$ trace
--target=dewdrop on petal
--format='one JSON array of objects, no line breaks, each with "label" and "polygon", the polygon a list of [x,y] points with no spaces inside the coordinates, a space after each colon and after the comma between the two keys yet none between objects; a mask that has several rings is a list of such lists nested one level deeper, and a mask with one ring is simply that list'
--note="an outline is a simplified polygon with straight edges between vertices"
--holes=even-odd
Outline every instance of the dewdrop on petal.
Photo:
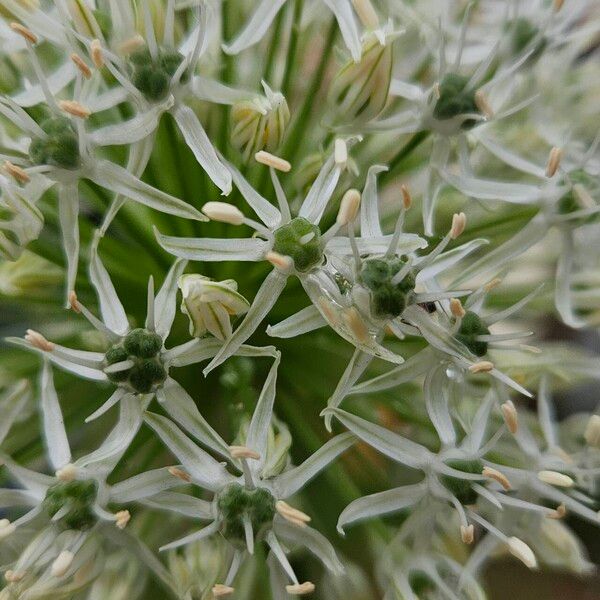
[{"label": "dewdrop on petal", "polygon": [[507,542],[508,548],[511,554],[517,558],[522,562],[530,569],[537,569],[538,565],[535,555],[529,546],[519,538],[515,537],[510,537]]}]

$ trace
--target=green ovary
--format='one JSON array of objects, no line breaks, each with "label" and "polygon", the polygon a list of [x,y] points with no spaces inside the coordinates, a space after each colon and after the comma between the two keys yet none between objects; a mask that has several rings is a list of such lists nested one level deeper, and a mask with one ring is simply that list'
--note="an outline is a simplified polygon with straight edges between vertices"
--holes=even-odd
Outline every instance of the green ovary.
[{"label": "green ovary", "polygon": [[279,254],[291,257],[294,263],[296,271],[305,272],[321,264],[323,260],[323,253],[321,243],[321,233],[319,227],[311,223],[306,219],[302,217],[296,217],[289,223],[276,230],[274,234],[274,241],[273,250]]},{"label": "green ovary", "polygon": [[48,488],[42,505],[51,519],[61,510],[61,516],[55,522],[65,529],[78,530],[85,530],[90,528],[96,523],[97,518],[93,511],[93,505],[97,496],[97,484],[95,480],[76,480],[67,482],[60,481]]},{"label": "green ovary", "polygon": [[[461,504],[466,505],[474,504],[478,498],[477,494],[472,488],[472,481],[455,477],[445,475],[440,477],[442,484],[458,499]],[[483,463],[478,460],[466,460],[454,459],[446,462],[447,466],[466,473],[473,474],[481,474],[483,469]]]},{"label": "green ovary", "polygon": [[399,283],[392,284],[393,277],[406,265],[405,261],[399,258],[392,259],[370,259],[364,262],[359,277],[361,283],[371,291],[371,308],[374,315],[378,317],[397,317],[403,312],[408,303],[409,295],[414,291],[415,283],[415,275],[410,271]]},{"label": "green ovary", "polygon": [[133,330],[120,342],[112,346],[105,354],[105,362],[106,366],[129,360],[134,364],[128,369],[112,373],[107,373],[109,380],[122,385],[126,385],[138,393],[149,393],[166,379],[167,373],[160,357],[160,351],[162,347],[162,339],[155,333],[142,328]]},{"label": "green ovary", "polygon": [[[132,81],[135,87],[150,101],[159,101],[165,98],[169,92],[171,79],[184,59],[183,55],[175,50],[166,48],[159,48],[157,58],[153,59],[148,48],[144,46],[131,54],[129,58],[132,70]],[[186,78],[186,72],[181,77],[182,83]]]},{"label": "green ovary", "polygon": [[463,318],[458,332],[455,337],[474,354],[479,357],[485,356],[489,347],[487,342],[477,340],[477,337],[483,335],[490,335],[490,331],[485,325],[479,316],[473,312],[467,311]]},{"label": "green ovary", "polygon": [[258,533],[263,526],[271,523],[275,515],[275,499],[269,491],[263,488],[250,490],[239,484],[231,484],[220,493],[217,502],[220,517],[222,521],[222,534],[231,542],[238,545],[245,545],[244,515],[246,515],[250,520],[254,534]]},{"label": "green ovary", "polygon": [[[433,114],[436,119],[441,120],[451,119],[466,114],[479,114],[480,111],[475,102],[475,90],[467,87],[470,78],[456,74],[449,73],[441,81],[439,87],[439,97],[434,108]],[[473,127],[477,121],[472,119],[466,119],[461,126],[462,129],[469,129]]]},{"label": "green ovary", "polygon": [[67,118],[59,117],[54,117],[41,122],[41,128],[47,134],[47,138],[33,138],[30,145],[29,152],[31,160],[36,164],[43,165],[48,165],[71,170],[78,168],[80,164],[79,142],[76,132]]}]

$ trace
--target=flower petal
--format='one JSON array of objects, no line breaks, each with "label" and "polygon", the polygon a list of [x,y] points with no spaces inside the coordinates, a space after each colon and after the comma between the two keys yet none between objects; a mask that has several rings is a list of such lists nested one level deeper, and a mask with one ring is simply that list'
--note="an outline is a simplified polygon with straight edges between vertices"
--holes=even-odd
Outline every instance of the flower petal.
[{"label": "flower petal", "polygon": [[269,336],[281,338],[291,338],[306,333],[310,332],[327,325],[327,323],[315,306],[311,305],[303,309],[277,324],[273,326],[269,325],[266,331]]},{"label": "flower petal", "polygon": [[169,472],[168,468],[165,467],[144,472],[111,486],[110,491],[111,502],[117,503],[123,503],[135,501],[149,497],[171,488],[181,486],[183,482]]}]

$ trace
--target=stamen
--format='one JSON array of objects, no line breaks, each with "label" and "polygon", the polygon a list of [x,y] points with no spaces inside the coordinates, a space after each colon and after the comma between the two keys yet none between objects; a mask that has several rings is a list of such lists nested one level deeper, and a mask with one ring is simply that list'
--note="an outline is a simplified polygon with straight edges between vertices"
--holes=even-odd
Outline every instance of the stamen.
[{"label": "stamen", "polygon": [[5,538],[12,534],[16,530],[16,526],[7,519],[0,519],[0,540]]},{"label": "stamen", "polygon": [[283,271],[288,271],[294,267],[293,259],[291,257],[283,255],[273,251],[270,251],[265,254],[265,259],[277,268]]},{"label": "stamen", "polygon": [[221,597],[231,595],[236,590],[233,587],[221,584],[215,584],[212,589],[212,592],[215,597]]},{"label": "stamen", "polygon": [[260,460],[261,457],[259,453],[244,446],[230,446],[229,448],[232,458],[237,459],[247,459]]},{"label": "stamen", "polygon": [[118,529],[123,530],[131,519],[131,513],[127,510],[122,510],[115,513],[115,524]]},{"label": "stamen", "polygon": [[508,400],[500,406],[503,416],[504,420],[509,430],[513,435],[517,433],[518,429],[518,414],[516,409],[512,401]]},{"label": "stamen", "polygon": [[496,287],[502,282],[501,278],[496,277],[486,284],[485,284],[484,288],[487,293]]},{"label": "stamen", "polygon": [[450,300],[450,310],[453,316],[459,319],[461,319],[465,316],[466,312],[462,305],[461,301],[455,297]]},{"label": "stamen", "polygon": [[355,189],[349,189],[344,195],[341,202],[339,211],[335,222],[340,226],[343,226],[353,222],[357,216],[361,200],[361,195],[359,191]]},{"label": "stamen", "polygon": [[475,92],[474,98],[475,104],[481,113],[488,119],[492,119],[494,115],[494,112],[483,90],[480,89]]},{"label": "stamen", "polygon": [[510,537],[507,541],[509,551],[514,556],[523,562],[529,569],[537,569],[537,560],[534,553],[528,545],[520,539],[516,537]]},{"label": "stamen", "polygon": [[343,316],[344,321],[359,343],[365,344],[370,342],[369,332],[366,324],[355,307],[350,307],[344,311]]},{"label": "stamen", "polygon": [[11,570],[7,570],[5,573],[5,578],[7,582],[12,583],[18,582],[22,580],[25,576],[25,572],[18,572]]},{"label": "stamen", "polygon": [[67,550],[63,550],[54,561],[51,568],[51,574],[56,577],[61,577],[65,575],[72,563],[74,558],[74,554]]},{"label": "stamen", "polygon": [[292,167],[290,163],[284,159],[265,151],[260,151],[255,154],[255,160],[260,163],[286,173],[290,171]]},{"label": "stamen", "polygon": [[573,486],[575,482],[572,478],[562,473],[555,471],[547,470],[543,470],[538,473],[538,479],[543,482],[557,487],[563,487],[568,488]]},{"label": "stamen", "polygon": [[216,201],[211,201],[204,204],[201,210],[208,218],[214,221],[226,223],[234,225],[241,225],[244,221],[245,218],[242,212],[235,206],[228,203]]},{"label": "stamen", "polygon": [[584,438],[587,444],[592,447],[599,448],[600,450],[600,415],[592,415],[589,419],[584,432]]},{"label": "stamen", "polygon": [[512,487],[509,480],[504,474],[497,470],[493,468],[485,466],[482,471],[482,474],[484,477],[492,479],[499,483],[505,489],[503,490],[509,491]]},{"label": "stamen", "polygon": [[79,118],[87,119],[91,115],[91,111],[80,103],[76,101],[72,100],[61,100],[58,104],[60,109],[67,113]]},{"label": "stamen", "polygon": [[468,524],[470,525],[460,527],[462,541],[466,544],[472,544],[474,540],[474,528],[473,524]]},{"label": "stamen", "polygon": [[563,153],[561,148],[557,147],[553,147],[550,152],[549,157],[547,164],[545,173],[548,178],[553,177],[559,168]]},{"label": "stamen", "polygon": [[584,208],[593,208],[596,206],[594,200],[591,195],[588,191],[583,185],[578,183],[573,186],[573,191],[579,201]]},{"label": "stamen", "polygon": [[50,352],[54,349],[55,345],[47,340],[43,335],[36,331],[31,329],[27,329],[25,337],[23,338],[36,348],[45,352]]},{"label": "stamen", "polygon": [[85,62],[78,54],[72,53],[70,57],[72,61],[86,79],[91,79],[92,72],[90,68]]},{"label": "stamen", "polygon": [[35,45],[38,41],[38,37],[28,28],[21,24],[13,21],[10,25],[11,29],[16,33],[20,35],[28,42]]},{"label": "stamen", "polygon": [[564,0],[554,0],[553,4],[553,8],[554,12],[559,12],[564,4]]},{"label": "stamen", "polygon": [[561,503],[555,510],[547,514],[546,516],[551,519],[558,520],[563,519],[566,515],[567,511],[565,505]]},{"label": "stamen", "polygon": [[65,482],[69,482],[75,480],[78,474],[78,468],[71,463],[69,463],[55,472],[55,476],[61,481]]},{"label": "stamen", "polygon": [[315,589],[315,585],[311,582],[308,581],[301,584],[286,585],[286,590],[288,594],[295,595],[304,595],[312,593]]},{"label": "stamen", "polygon": [[403,203],[403,206],[405,210],[409,210],[412,205],[412,197],[409,189],[407,185],[402,183],[401,187],[401,191]]},{"label": "stamen", "polygon": [[340,138],[336,138],[334,146],[334,160],[337,165],[343,165],[347,162],[348,158],[348,150],[346,142]]},{"label": "stamen", "polygon": [[464,231],[466,227],[466,216],[464,212],[453,214],[452,224],[450,234],[451,239],[455,239],[459,237]]},{"label": "stamen", "polygon": [[90,45],[90,55],[93,63],[97,69],[101,69],[104,65],[104,56],[101,44],[98,39],[93,39]]},{"label": "stamen", "polygon": [[73,311],[77,313],[81,313],[81,307],[78,301],[77,295],[75,291],[73,290],[69,292],[68,297],[68,301],[70,306]]},{"label": "stamen", "polygon": [[307,523],[311,521],[311,517],[307,515],[301,511],[292,507],[284,501],[280,500],[275,505],[277,511],[282,517],[296,525],[303,527],[305,527]]},{"label": "stamen", "polygon": [[353,5],[358,16],[365,28],[373,30],[378,28],[379,24],[379,19],[370,0],[352,0]]},{"label": "stamen", "polygon": [[481,361],[471,365],[468,370],[472,373],[489,372],[494,369],[494,364],[489,361]]},{"label": "stamen", "polygon": [[172,466],[168,468],[168,472],[175,477],[189,484],[192,480],[191,476],[188,473],[177,467]]},{"label": "stamen", "polygon": [[29,183],[30,178],[26,171],[22,168],[6,160],[3,166],[4,170],[16,180],[23,184]]},{"label": "stamen", "polygon": [[139,48],[145,44],[144,38],[138,34],[122,42],[119,46],[119,52],[124,55],[128,55],[132,53]]}]

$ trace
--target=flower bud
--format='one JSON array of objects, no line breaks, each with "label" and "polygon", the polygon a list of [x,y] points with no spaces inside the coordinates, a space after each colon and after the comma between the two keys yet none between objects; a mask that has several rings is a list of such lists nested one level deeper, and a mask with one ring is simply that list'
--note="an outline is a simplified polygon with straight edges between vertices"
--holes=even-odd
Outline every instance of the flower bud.
[{"label": "flower bud", "polygon": [[253,155],[262,150],[270,152],[276,152],[283,140],[290,118],[290,114],[286,98],[279,92],[273,92],[263,81],[263,86],[265,90],[265,97],[258,97],[248,101],[239,102],[234,105],[231,112],[232,125],[231,142],[242,153],[244,161],[248,161]]}]

